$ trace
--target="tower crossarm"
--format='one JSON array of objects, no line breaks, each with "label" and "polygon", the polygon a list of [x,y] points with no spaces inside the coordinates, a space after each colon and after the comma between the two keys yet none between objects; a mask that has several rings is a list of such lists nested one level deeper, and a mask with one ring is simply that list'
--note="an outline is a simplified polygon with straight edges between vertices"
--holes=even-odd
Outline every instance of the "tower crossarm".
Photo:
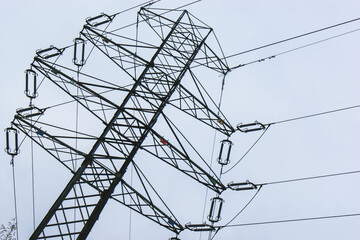
[{"label": "tower crossarm", "polygon": [[140,69],[144,69],[145,66],[149,64],[149,61],[144,59],[135,52],[141,48],[155,50],[156,52],[157,46],[152,45],[133,39],[123,36],[116,35],[112,33],[92,27],[86,24],[81,31],[81,35],[83,36],[90,42],[95,46],[113,62],[130,76],[135,79],[135,71],[139,71]]},{"label": "tower crossarm", "polygon": [[[39,120],[35,121],[32,121],[21,116],[17,114],[12,122],[13,125],[22,132],[28,137],[56,159],[67,168],[72,171],[77,171],[73,168],[77,165],[76,162],[82,162],[85,158],[86,154],[75,148],[65,141],[65,139],[71,141],[76,139],[75,133],[67,129],[67,130],[62,129],[62,133],[57,133],[56,137],[50,134],[47,128],[51,126],[43,124]],[[90,140],[94,138],[88,135],[80,136],[81,134],[77,137]],[[57,128],[56,126],[52,126],[51,125],[52,129]]]},{"label": "tower crossarm", "polygon": [[[55,213],[56,216],[47,224],[47,228],[45,236],[48,238],[59,236],[57,234],[53,235],[51,233],[53,229],[63,225],[67,229],[73,229],[75,225],[78,227],[87,220],[88,213],[94,206],[94,199],[100,198],[110,181],[116,177],[116,173],[112,171],[102,164],[103,158],[97,156],[84,172],[81,178],[74,186],[69,194]],[[111,198],[120,203],[126,206],[168,229],[175,232],[180,232],[183,228],[173,215],[167,214],[154,204],[149,195],[145,196],[141,194],[123,180],[121,180],[117,192],[112,194]],[[14,126],[25,134],[38,144],[45,150],[62,163],[72,172],[75,172],[72,168],[74,165],[73,161],[83,160],[87,155],[72,147],[66,143],[60,140],[61,136],[56,137],[51,135],[46,131],[32,124],[28,121],[19,116],[15,116],[13,123]],[[67,215],[73,214],[73,211],[77,211],[73,218]],[[114,160],[115,156],[106,156]],[[67,221],[59,220],[67,218]]]},{"label": "tower crossarm", "polygon": [[[220,193],[226,188],[217,176],[207,164],[204,166],[208,168],[206,172],[203,167],[202,167],[191,159],[186,152],[184,148],[179,149],[171,142],[165,139],[158,133],[152,129],[148,137],[150,138],[149,143],[143,145],[142,148],[149,153],[190,177],[214,191]],[[178,144],[176,145],[182,145],[174,139]]]},{"label": "tower crossarm", "polygon": [[203,49],[202,47],[201,53],[199,53],[194,61],[193,67],[196,68],[194,67],[204,66],[218,72],[222,74],[227,74],[230,70],[230,69],[226,62],[226,58],[224,57],[219,57],[207,43],[205,43]]},{"label": "tower crossarm", "polygon": [[118,192],[114,192],[111,197],[114,200],[121,203],[144,216],[164,227],[176,233],[178,233],[184,229],[184,228],[177,220],[174,215],[167,214],[157,207],[155,205],[149,195],[146,197],[135,190],[132,186],[127,183],[122,179],[119,184],[116,190]]},{"label": "tower crossarm", "polygon": [[173,106],[198,120],[228,136],[230,136],[235,130],[226,118],[219,109],[211,109],[207,103],[204,98],[201,100],[193,94],[182,85],[180,84],[177,89],[175,94],[173,94],[173,97],[169,100],[169,104]]},{"label": "tower crossarm", "polygon": [[[82,81],[77,81],[75,78],[76,72],[62,66],[35,56],[32,67],[53,83],[60,89],[67,93],[72,99],[76,101],[102,122],[105,122],[107,117],[113,114],[120,104],[107,97],[105,93],[109,92],[128,93],[130,89],[113,84],[107,83],[98,79],[90,79],[82,75]],[[94,90],[95,87],[97,91]]]}]

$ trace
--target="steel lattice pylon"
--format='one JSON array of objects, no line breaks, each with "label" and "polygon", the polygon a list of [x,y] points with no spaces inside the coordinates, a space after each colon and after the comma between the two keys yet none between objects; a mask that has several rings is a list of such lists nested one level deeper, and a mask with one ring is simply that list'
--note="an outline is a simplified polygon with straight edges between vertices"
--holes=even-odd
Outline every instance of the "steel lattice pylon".
[{"label": "steel lattice pylon", "polygon": [[[215,192],[220,193],[226,188],[209,166],[200,163],[189,156],[176,129],[170,119],[164,112],[164,108],[168,105],[182,111],[227,136],[231,135],[235,130],[210,98],[197,83],[198,81],[195,71],[199,68],[207,68],[225,75],[229,69],[225,61],[217,55],[207,42],[213,30],[184,10],[169,10],[141,8],[138,14],[136,24],[124,27],[112,26],[121,15],[108,15],[104,14],[88,19],[75,43],[69,47],[61,48],[52,47],[39,51],[27,73],[32,77],[42,76],[44,80],[52,83],[86,111],[102,129],[97,135],[92,133],[71,129],[48,122],[46,115],[54,106],[40,108],[31,104],[30,107],[18,110],[12,124],[65,166],[74,175],[29,239],[85,239],[89,233],[109,199],[113,199],[177,234],[184,230],[184,226],[167,207],[159,207],[150,192],[146,187],[147,183],[141,172],[136,166],[134,159],[139,150],[154,156],[187,175]],[[85,42],[91,46],[122,70],[117,82],[109,82],[85,72]],[[134,165],[143,189],[136,189],[124,180],[124,175],[130,164]],[[161,120],[173,137],[171,142],[153,127]],[[181,83],[184,77],[191,79],[198,88],[196,93],[190,91]],[[75,68],[70,66],[71,62],[60,63],[67,52],[74,53]],[[139,25],[146,27],[147,34],[151,33],[153,37],[138,37]],[[135,38],[128,35],[128,28],[137,29]],[[37,86],[32,94],[27,94],[33,99],[36,94]]]}]

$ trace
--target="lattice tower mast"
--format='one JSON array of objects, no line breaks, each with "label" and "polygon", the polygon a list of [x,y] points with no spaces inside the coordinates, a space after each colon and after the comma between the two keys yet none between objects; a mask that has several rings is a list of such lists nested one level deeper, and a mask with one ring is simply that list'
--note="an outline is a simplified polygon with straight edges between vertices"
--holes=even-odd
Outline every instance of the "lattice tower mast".
[{"label": "lattice tower mast", "polygon": [[[235,130],[215,105],[209,102],[199,88],[197,93],[193,93],[180,83],[185,75],[197,82],[197,79],[192,68],[205,67],[226,75],[228,69],[227,64],[206,43],[213,30],[186,11],[173,11],[157,9],[141,8],[138,14],[138,22],[134,27],[138,28],[140,24],[145,24],[157,37],[147,41],[121,35],[122,28],[116,31],[108,31],[108,26],[114,22],[116,15],[111,16],[104,14],[88,19],[74,45],[74,63],[79,67],[77,71],[59,64],[58,59],[71,48],[60,49],[53,47],[39,51],[26,75],[35,79],[37,75],[43,76],[45,80],[53,83],[97,119],[104,127],[101,133],[97,136],[52,125],[41,120],[50,108],[39,108],[32,105],[28,108],[18,110],[12,124],[38,144],[70,170],[74,175],[29,239],[48,239],[52,238],[71,239],[85,239],[88,235],[106,204],[110,198],[130,208],[175,233],[181,232],[184,228],[168,208],[162,209],[156,205],[150,193],[145,188],[141,191],[137,190],[124,180],[124,175],[130,164],[134,164],[134,157],[140,149],[151,154],[219,194],[226,188],[211,168],[205,169],[188,155],[171,123],[167,119],[163,111],[167,105],[171,105],[224,134],[230,136]],[[85,42],[90,43],[121,69],[132,83],[121,84],[103,81],[83,74],[81,82],[76,77],[85,63],[83,48]],[[160,118],[165,119],[167,126],[175,136],[172,142],[166,140],[153,127]],[[77,148],[74,144],[75,139],[81,142],[91,143],[89,150]],[[82,163],[74,170],[74,162]]]}]

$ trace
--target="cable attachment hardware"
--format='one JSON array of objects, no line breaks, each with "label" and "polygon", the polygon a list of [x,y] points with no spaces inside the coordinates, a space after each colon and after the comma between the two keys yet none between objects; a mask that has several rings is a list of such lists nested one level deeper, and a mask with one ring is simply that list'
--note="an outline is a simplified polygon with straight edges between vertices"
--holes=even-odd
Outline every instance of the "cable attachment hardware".
[{"label": "cable attachment hardware", "polygon": [[18,130],[12,127],[9,127],[5,129],[6,133],[6,149],[5,149],[8,155],[14,156],[18,154],[19,153],[18,142]]},{"label": "cable attachment hardware", "polygon": [[105,43],[110,43],[111,39],[110,39],[105,36],[102,38],[102,41]]},{"label": "cable attachment hardware", "polygon": [[26,69],[28,70],[25,70],[25,95],[31,99],[35,98],[38,96],[37,89],[37,74],[34,70],[30,69]]},{"label": "cable attachment hardware", "polygon": [[161,137],[160,139],[160,143],[163,145],[168,145],[168,142],[165,138]]},{"label": "cable attachment hardware", "polygon": [[96,27],[106,23],[111,22],[114,17],[115,16],[110,16],[104,13],[101,14],[95,17],[91,17],[86,19],[86,23],[89,25],[93,27]]},{"label": "cable attachment hardware", "polygon": [[250,190],[257,189],[257,186],[249,181],[248,180],[245,182],[238,183],[234,183],[232,182],[228,183],[228,187],[232,190],[237,191],[246,190]]},{"label": "cable attachment hardware", "polygon": [[228,165],[226,164],[230,163],[230,154],[233,143],[229,140],[226,139],[221,141],[221,145],[218,159],[217,159],[219,164],[224,165]]},{"label": "cable attachment hardware", "polygon": [[36,116],[42,115],[45,111],[47,109],[41,109],[36,107],[32,105],[33,106],[31,106],[27,108],[21,108],[16,111],[16,112],[20,117],[25,118],[30,118]]},{"label": "cable attachment hardware", "polygon": [[222,207],[224,200],[222,198],[218,197],[215,197],[210,200],[212,201],[211,203],[210,212],[208,218],[210,222],[217,222],[221,220],[220,214],[221,214]]},{"label": "cable attachment hardware", "polygon": [[241,123],[237,125],[237,129],[240,131],[245,133],[250,132],[256,131],[263,130],[265,129],[265,125],[257,121],[253,122],[255,123],[243,124]]},{"label": "cable attachment hardware", "polygon": [[66,49],[60,49],[53,46],[50,46],[49,48],[37,50],[36,53],[40,58],[46,59],[57,56],[61,55],[64,51]]},{"label": "cable attachment hardware", "polygon": [[77,66],[83,66],[85,63],[85,40],[81,38],[75,38],[74,41],[74,50],[73,63]]},{"label": "cable attachment hardware", "polygon": [[215,229],[215,227],[211,225],[205,223],[201,224],[194,224],[188,223],[184,226],[191,231],[199,232],[206,231],[214,231]]}]

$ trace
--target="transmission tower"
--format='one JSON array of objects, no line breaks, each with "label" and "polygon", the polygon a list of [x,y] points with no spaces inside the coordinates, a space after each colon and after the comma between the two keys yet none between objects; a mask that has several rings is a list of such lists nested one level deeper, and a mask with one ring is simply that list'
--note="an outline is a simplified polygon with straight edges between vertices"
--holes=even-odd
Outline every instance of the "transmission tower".
[{"label": "transmission tower", "polygon": [[[164,109],[169,106],[181,111],[227,137],[231,135],[235,130],[199,81],[198,73],[207,69],[217,74],[225,75],[229,70],[213,35],[212,29],[185,10],[172,10],[143,7],[138,11],[136,24],[121,25],[123,14],[108,15],[104,14],[87,19],[84,27],[71,45],[63,48],[51,47],[37,51],[30,68],[26,70],[26,94],[30,100],[29,107],[19,109],[8,132],[17,138],[17,129],[23,133],[61,163],[72,173],[72,177],[29,239],[86,239],[109,199],[113,200],[126,206],[178,235],[185,227],[159,197],[137,164],[135,158],[140,151],[153,156],[171,166],[219,195],[226,187],[209,165],[198,156],[190,156],[183,136]],[[45,107],[35,106],[39,85],[50,83],[65,94],[63,104],[49,104]],[[80,125],[74,129],[67,126],[65,113],[58,109],[74,103],[88,117],[84,124],[91,124],[90,131],[83,132]],[[131,166],[135,169],[137,180],[142,189],[137,189],[125,179],[126,171]],[[107,81],[106,64],[116,65],[119,70],[114,81]],[[16,155],[18,151],[17,140],[13,147],[7,146],[9,154]],[[95,63],[88,57],[90,53],[102,59],[102,64]],[[191,92],[183,82],[185,79],[196,87]],[[203,225],[188,225],[187,229],[202,230]],[[222,201],[218,196],[213,202],[221,205]],[[225,140],[223,143],[231,146],[231,142]],[[216,222],[219,216],[215,216],[211,221]],[[161,123],[160,131],[155,127]]]}]

